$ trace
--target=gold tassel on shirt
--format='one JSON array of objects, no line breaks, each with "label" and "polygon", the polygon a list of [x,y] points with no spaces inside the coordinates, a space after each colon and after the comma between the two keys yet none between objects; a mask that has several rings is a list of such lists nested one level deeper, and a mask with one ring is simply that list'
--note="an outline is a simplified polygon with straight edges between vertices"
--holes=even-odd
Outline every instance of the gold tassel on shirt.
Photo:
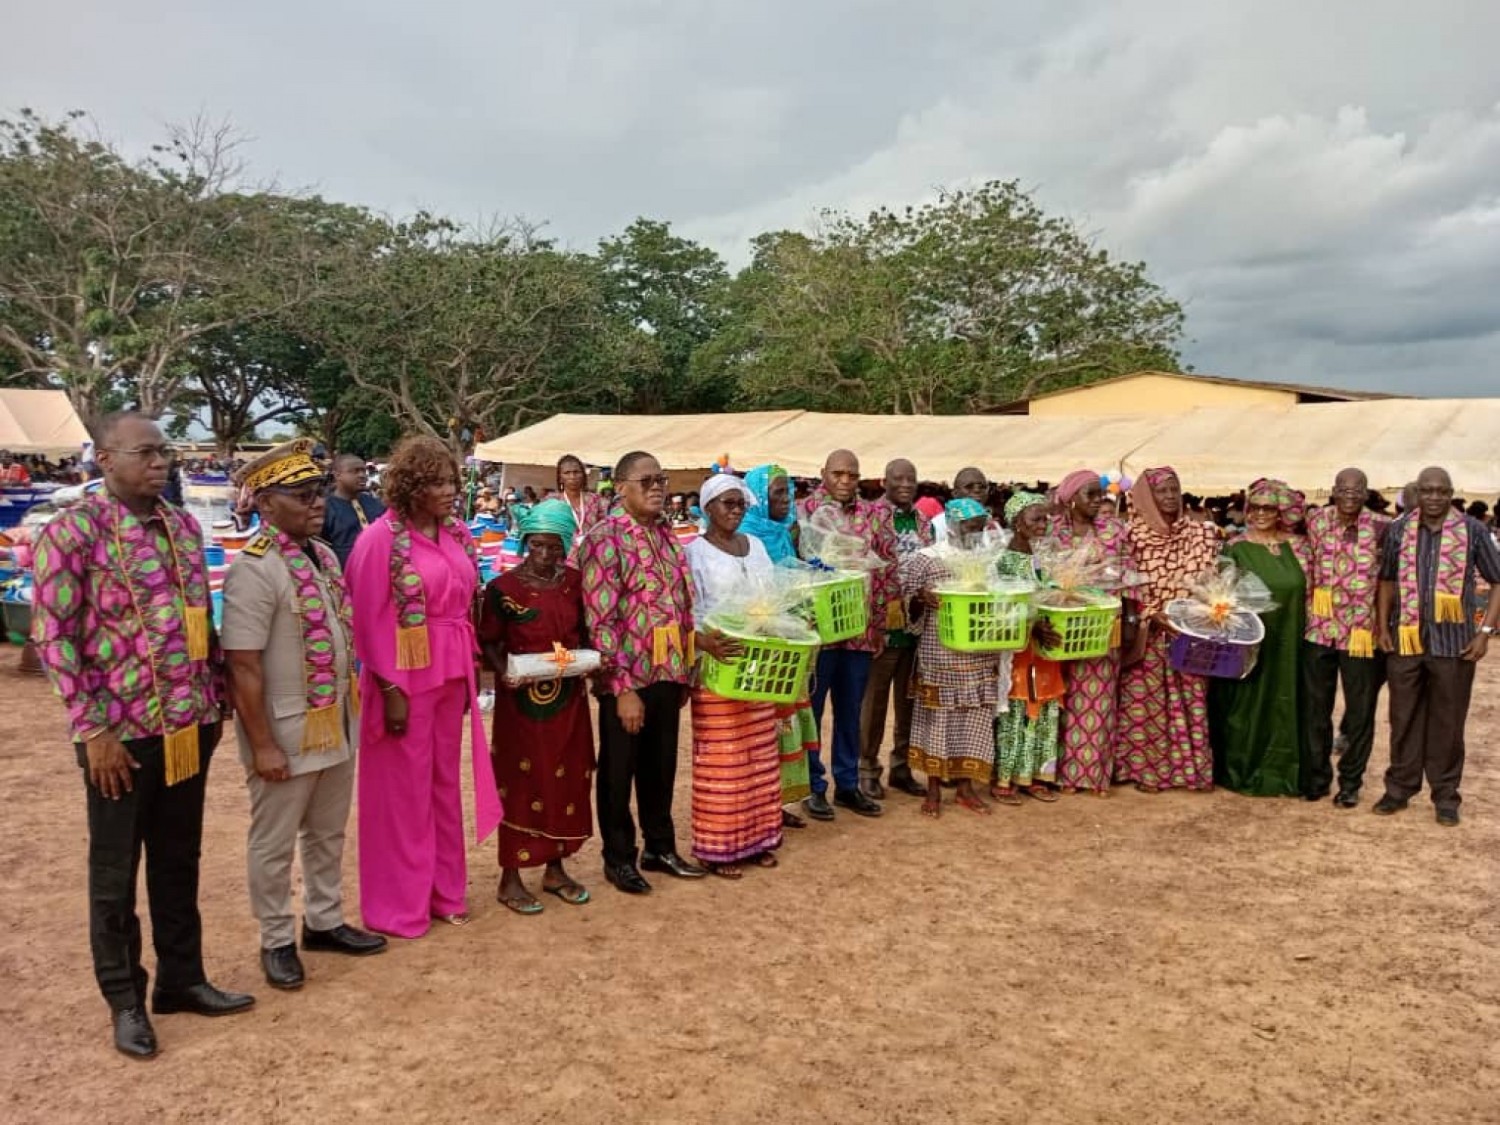
[{"label": "gold tassel on shirt", "polygon": [[1108,645],[1109,649],[1117,649],[1121,647],[1122,641],[1122,622],[1119,614],[1117,613],[1114,618]]},{"label": "gold tassel on shirt", "polygon": [[1420,625],[1399,625],[1398,630],[1398,648],[1400,655],[1408,656],[1424,654],[1420,636]]},{"label": "gold tassel on shirt", "polygon": [[652,662],[654,667],[663,667],[667,665],[672,651],[683,652],[681,633],[678,625],[674,624],[654,627],[653,632]]},{"label": "gold tassel on shirt", "polygon": [[1312,603],[1312,612],[1314,616],[1327,619],[1333,617],[1333,600],[1331,587],[1319,587],[1314,588]]},{"label": "gold tassel on shirt", "polygon": [[361,696],[357,674],[351,671],[349,676],[348,693],[348,704],[352,716],[358,716],[361,711]]},{"label": "gold tassel on shirt", "polygon": [[186,633],[189,659],[195,661],[206,661],[209,656],[209,616],[206,608],[189,606],[186,610]]},{"label": "gold tassel on shirt", "polygon": [[423,625],[397,628],[397,641],[396,666],[398,670],[424,669],[430,666],[431,658],[427,626]]},{"label": "gold tassel on shirt", "polygon": [[908,622],[904,604],[901,600],[897,599],[887,603],[886,612],[886,622],[885,627],[887,632],[903,631],[907,628]]},{"label": "gold tassel on shirt", "polygon": [[1375,653],[1372,630],[1361,628],[1355,628],[1351,630],[1348,649],[1350,656],[1360,658],[1373,658]]},{"label": "gold tassel on shirt", "polygon": [[306,712],[301,748],[303,752],[319,753],[337,750],[342,744],[342,708],[337,701],[327,706]]},{"label": "gold tassel on shirt", "polygon": [[1437,591],[1435,595],[1435,620],[1440,623],[1460,623],[1464,621],[1462,600],[1459,595]]},{"label": "gold tassel on shirt", "polygon": [[198,775],[200,768],[199,741],[199,729],[197,725],[190,725],[164,735],[164,763],[166,784],[170,786]]}]

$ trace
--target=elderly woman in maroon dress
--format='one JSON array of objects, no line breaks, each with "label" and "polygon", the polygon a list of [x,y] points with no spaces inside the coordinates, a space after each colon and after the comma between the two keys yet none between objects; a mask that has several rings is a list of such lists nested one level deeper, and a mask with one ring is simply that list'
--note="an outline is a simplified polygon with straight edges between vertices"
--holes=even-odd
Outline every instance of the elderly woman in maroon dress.
[{"label": "elderly woman in maroon dress", "polygon": [[542,890],[573,906],[589,902],[589,892],[568,874],[562,863],[592,835],[591,780],[596,759],[584,678],[568,678],[514,685],[506,680],[507,655],[553,653],[558,645],[572,651],[585,646],[585,626],[580,573],[565,563],[576,525],[567,501],[550,499],[532,508],[519,524],[526,556],[522,564],[488,583],[479,634],[484,653],[498,678],[491,744],[496,781],[505,810],[498,834],[501,877],[496,897],[501,904],[522,915],[539,914],[544,906],[523,884],[520,869],[545,865]]}]

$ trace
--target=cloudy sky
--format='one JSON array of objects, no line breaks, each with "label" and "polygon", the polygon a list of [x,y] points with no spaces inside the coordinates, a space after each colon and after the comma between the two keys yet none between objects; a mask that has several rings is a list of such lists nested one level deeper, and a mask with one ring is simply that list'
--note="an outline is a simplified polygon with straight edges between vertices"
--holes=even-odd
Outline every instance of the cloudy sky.
[{"label": "cloudy sky", "polygon": [[662,218],[742,263],[747,239],[761,230],[808,225],[817,209],[919,201],[939,187],[1015,177],[1117,252],[1147,260],[1155,277],[1188,306],[1187,361],[1206,373],[1430,394],[1500,394],[1500,4],[1490,0],[904,0],[555,0],[522,4],[507,0],[262,0],[258,3],[76,0],[14,5],[3,21],[11,47],[0,70],[0,111],[89,109],[107,134],[136,149],[196,112],[230,119],[252,139],[246,151],[256,175],[400,214],[424,206],[464,220],[511,213],[546,220],[559,238],[585,248],[642,214]]}]

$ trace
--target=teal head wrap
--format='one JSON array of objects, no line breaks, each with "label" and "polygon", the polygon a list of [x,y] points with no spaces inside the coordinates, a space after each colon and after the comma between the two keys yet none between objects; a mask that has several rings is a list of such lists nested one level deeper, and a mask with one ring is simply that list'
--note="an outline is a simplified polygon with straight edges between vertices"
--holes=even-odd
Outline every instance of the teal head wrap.
[{"label": "teal head wrap", "polygon": [[944,507],[945,518],[950,523],[956,524],[971,519],[988,515],[988,510],[975,499],[968,497],[961,497],[949,501]]},{"label": "teal head wrap", "polygon": [[518,528],[523,545],[528,537],[535,534],[553,534],[560,537],[565,548],[571,545],[577,526],[573,510],[567,502],[557,499],[548,499],[533,506],[519,519]]}]

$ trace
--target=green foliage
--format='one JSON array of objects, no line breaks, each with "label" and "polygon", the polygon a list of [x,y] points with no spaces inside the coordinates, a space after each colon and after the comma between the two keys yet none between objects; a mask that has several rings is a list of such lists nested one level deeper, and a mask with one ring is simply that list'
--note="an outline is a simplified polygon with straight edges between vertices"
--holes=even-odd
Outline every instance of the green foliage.
[{"label": "green foliage", "polygon": [[454,442],[501,434],[557,411],[656,413],[790,407],[900,413],[959,412],[1142,368],[1175,369],[1184,313],[1136,263],[1115,261],[1064,219],[1048,216],[1014,183],[994,182],[904,210],[881,209],[861,219],[829,212],[814,233],[768,232],[753,240],[751,262],[733,277],[715,251],[675,234],[667,222],[640,217],[589,255],[564,250],[521,220],[473,231],[424,212],[398,222],[337,202],[242,186],[232,135],[199,122],[175,131],[143,161],[130,161],[94,135],[81,113],[52,122],[26,110],[0,122],[0,384],[65,387],[86,422],[119,405],[137,405],[181,430],[203,421],[225,449],[271,422],[296,427],[335,448],[379,454],[404,431],[424,431]]}]

